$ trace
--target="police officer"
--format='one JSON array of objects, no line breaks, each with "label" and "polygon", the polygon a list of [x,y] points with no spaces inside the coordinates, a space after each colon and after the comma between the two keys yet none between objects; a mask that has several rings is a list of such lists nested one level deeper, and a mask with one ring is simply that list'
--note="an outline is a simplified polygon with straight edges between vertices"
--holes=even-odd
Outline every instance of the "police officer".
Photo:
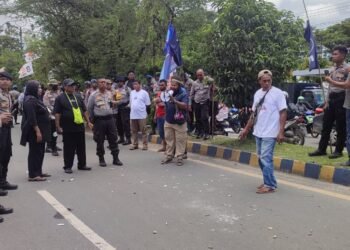
[{"label": "police officer", "polygon": [[99,158],[99,164],[102,168],[107,166],[104,157],[105,152],[104,147],[104,142],[106,135],[109,144],[109,148],[113,157],[113,165],[120,166],[124,164],[119,160],[119,150],[117,141],[118,139],[115,121],[113,117],[113,107],[115,104],[112,99],[106,88],[106,79],[102,78],[97,79],[98,86],[98,90],[93,94],[89,97],[88,104],[88,110],[91,120],[94,125],[93,131],[94,133],[94,139],[97,144],[97,155]]},{"label": "police officer", "polygon": [[5,122],[0,124],[0,185],[0,191],[5,190],[13,190],[17,189],[17,185],[10,184],[7,180],[8,166],[12,153],[11,127],[13,126],[12,121],[11,111],[12,101],[9,92],[12,82],[12,78],[10,74],[6,72],[0,72],[0,113],[2,116],[6,116]]},{"label": "police officer", "polygon": [[58,152],[57,151],[57,134],[55,122],[55,117],[53,113],[55,101],[58,96],[59,96],[60,92],[59,87],[58,89],[58,84],[57,80],[53,79],[49,81],[49,90],[45,92],[45,94],[43,98],[43,102],[44,104],[47,108],[50,113],[51,131],[51,141],[47,146],[46,152],[50,153],[51,152],[53,156],[59,156]]},{"label": "police officer", "polygon": [[[1,128],[3,124],[4,125],[10,123],[12,120],[12,118],[10,114],[8,113],[0,113],[0,125],[1,123],[0,130],[0,141],[2,137],[2,132]],[[0,215],[12,213],[13,211],[13,209],[11,208],[6,208],[1,205],[0,206]],[[4,196],[7,195],[7,191],[1,189],[0,192],[0,196]],[[4,220],[1,216],[0,218],[0,222],[1,224]],[[1,144],[0,147],[0,154],[2,153],[1,148]],[[0,82],[3,81],[1,80],[2,76],[0,76]],[[1,164],[0,166],[1,168]]]},{"label": "police officer", "polygon": [[115,88],[114,99],[116,102],[117,108],[118,110],[116,123],[117,121],[117,130],[119,135],[119,139],[118,143],[122,143],[122,145],[130,145],[131,143],[130,117],[130,96],[131,90],[125,83],[125,77],[117,77],[116,82],[117,83]]}]

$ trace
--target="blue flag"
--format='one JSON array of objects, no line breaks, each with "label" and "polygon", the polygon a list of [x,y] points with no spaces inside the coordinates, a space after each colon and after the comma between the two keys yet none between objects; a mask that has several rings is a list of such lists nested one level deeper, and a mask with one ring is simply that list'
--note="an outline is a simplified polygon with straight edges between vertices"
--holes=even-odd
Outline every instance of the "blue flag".
[{"label": "blue flag", "polygon": [[168,28],[166,42],[164,50],[165,58],[163,65],[163,66],[160,77],[161,80],[167,80],[172,72],[178,67],[182,65],[183,64],[182,60],[180,44],[179,40],[178,40],[174,26],[170,23],[168,26]]},{"label": "blue flag", "polygon": [[319,67],[318,58],[317,47],[315,39],[314,39],[312,31],[309,20],[307,20],[307,25],[305,29],[304,37],[309,44],[309,71],[313,70],[314,69],[318,69]]}]

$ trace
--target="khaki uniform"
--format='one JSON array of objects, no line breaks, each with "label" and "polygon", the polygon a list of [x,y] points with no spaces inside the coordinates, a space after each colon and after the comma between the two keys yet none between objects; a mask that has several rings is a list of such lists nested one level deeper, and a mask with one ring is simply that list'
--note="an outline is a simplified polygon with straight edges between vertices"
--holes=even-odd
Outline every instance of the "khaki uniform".
[{"label": "khaki uniform", "polygon": [[53,112],[56,98],[60,95],[60,91],[59,90],[55,91],[51,90],[46,92],[43,98],[43,102],[46,107],[47,107],[49,112],[50,112],[51,128],[51,140],[48,144],[47,147],[51,149],[53,152],[57,152],[57,139],[58,135],[56,130],[55,119]]}]

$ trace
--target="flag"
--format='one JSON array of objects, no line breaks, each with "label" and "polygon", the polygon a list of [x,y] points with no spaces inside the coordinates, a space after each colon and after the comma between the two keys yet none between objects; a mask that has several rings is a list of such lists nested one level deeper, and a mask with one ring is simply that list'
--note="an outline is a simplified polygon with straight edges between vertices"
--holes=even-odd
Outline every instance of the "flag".
[{"label": "flag", "polygon": [[177,37],[176,31],[173,25],[170,23],[168,26],[168,28],[166,42],[164,50],[165,58],[162,69],[160,77],[161,80],[166,80],[169,78],[170,74],[176,70],[176,68],[182,65],[182,59],[181,52],[180,43]]},{"label": "flag", "polygon": [[313,70],[314,69],[318,69],[319,67],[316,41],[315,41],[310,24],[309,20],[307,20],[307,25],[305,29],[304,37],[309,44],[309,71]]},{"label": "flag", "polygon": [[19,77],[20,79],[31,75],[34,74],[33,67],[31,62],[27,62],[29,63],[24,64],[21,68],[18,73],[19,73]]}]

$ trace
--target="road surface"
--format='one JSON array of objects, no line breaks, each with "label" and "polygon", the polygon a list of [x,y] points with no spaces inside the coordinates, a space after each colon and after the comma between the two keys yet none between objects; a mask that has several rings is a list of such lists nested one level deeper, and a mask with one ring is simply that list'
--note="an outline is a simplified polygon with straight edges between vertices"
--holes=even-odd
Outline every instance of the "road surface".
[{"label": "road surface", "polygon": [[[62,157],[56,157],[46,154],[43,169],[53,175],[49,181],[41,183],[27,183],[26,162],[28,149],[18,145],[20,132],[18,126],[13,130],[14,152],[9,173],[9,180],[19,185],[19,189],[0,199],[0,203],[14,208],[14,214],[4,216],[5,222],[0,225],[0,250],[55,250],[130,249],[135,250],[186,249],[258,249],[311,250],[315,249],[336,250],[350,249],[350,193],[349,188],[284,174],[278,172],[279,189],[275,194],[257,195],[254,188],[261,183],[261,176],[258,169],[230,162],[193,155],[189,155],[189,159],[182,168],[172,164],[164,166],[160,164],[163,155],[155,152],[156,145],[150,147],[149,151],[130,151],[122,146],[121,157],[124,167],[109,166],[105,168],[98,167],[98,161],[95,155],[95,145],[90,135],[87,135],[88,164],[94,169],[90,172],[75,171],[72,175],[64,174],[62,169],[63,163]],[[111,164],[112,156],[108,154],[105,159]]]}]

